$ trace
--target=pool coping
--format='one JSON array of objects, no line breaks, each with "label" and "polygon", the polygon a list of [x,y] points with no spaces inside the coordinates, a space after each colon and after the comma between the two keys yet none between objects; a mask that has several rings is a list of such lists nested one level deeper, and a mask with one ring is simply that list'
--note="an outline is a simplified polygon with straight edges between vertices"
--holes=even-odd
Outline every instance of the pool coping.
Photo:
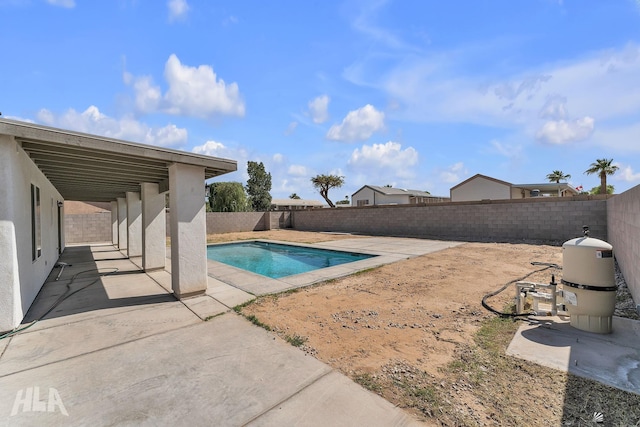
[{"label": "pool coping", "polygon": [[[371,238],[344,239],[310,244],[266,239],[252,239],[210,244],[213,245],[246,242],[264,242],[319,249],[325,249],[343,252],[368,254],[375,257],[348,263],[275,279],[270,278],[219,262],[207,259],[207,274],[212,278],[253,295],[258,296],[277,293],[308,286],[318,283],[351,275],[363,271],[450,247],[456,246],[464,242],[434,241],[429,241],[422,239],[377,237]],[[405,247],[401,250],[396,249],[399,240]],[[426,243],[430,243],[428,247],[420,248]],[[378,250],[370,249],[377,246]]]}]

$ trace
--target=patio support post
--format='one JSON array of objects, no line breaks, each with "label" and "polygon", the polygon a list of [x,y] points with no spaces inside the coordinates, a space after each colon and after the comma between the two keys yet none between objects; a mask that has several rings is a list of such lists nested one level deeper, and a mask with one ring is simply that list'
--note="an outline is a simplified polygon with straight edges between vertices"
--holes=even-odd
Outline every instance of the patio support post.
[{"label": "patio support post", "polygon": [[116,246],[118,245],[118,202],[116,201],[111,201],[111,213],[112,235],[112,244]]},{"label": "patio support post", "polygon": [[127,251],[127,255],[129,258],[143,255],[142,254],[142,205],[139,192],[126,192],[127,214],[127,234],[128,240]]},{"label": "patio support post", "polygon": [[118,214],[118,248],[123,251],[127,249],[127,213],[126,198],[117,198]]},{"label": "patio support post", "polygon": [[205,173],[204,167],[175,163],[169,166],[170,215],[172,288],[176,297],[180,299],[205,293],[207,287],[206,227],[205,199],[204,188]]},{"label": "patio support post", "polygon": [[166,225],[165,202],[165,193],[159,193],[159,185],[154,183],[141,183],[142,209],[142,243],[143,247],[142,254],[142,261],[143,269],[147,271],[165,268],[166,256]]}]

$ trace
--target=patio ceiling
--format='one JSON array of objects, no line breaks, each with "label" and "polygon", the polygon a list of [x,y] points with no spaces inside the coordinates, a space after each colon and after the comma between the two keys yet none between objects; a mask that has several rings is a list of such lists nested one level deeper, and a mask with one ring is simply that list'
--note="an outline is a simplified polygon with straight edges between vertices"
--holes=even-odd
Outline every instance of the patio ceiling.
[{"label": "patio ceiling", "polygon": [[125,197],[125,192],[139,192],[141,183],[159,183],[162,192],[168,190],[169,166],[174,163],[180,163],[204,167],[206,179],[237,170],[236,161],[195,154],[186,152],[58,129],[0,118],[0,134],[12,135],[22,148],[66,200],[87,201],[112,201],[119,197]]}]

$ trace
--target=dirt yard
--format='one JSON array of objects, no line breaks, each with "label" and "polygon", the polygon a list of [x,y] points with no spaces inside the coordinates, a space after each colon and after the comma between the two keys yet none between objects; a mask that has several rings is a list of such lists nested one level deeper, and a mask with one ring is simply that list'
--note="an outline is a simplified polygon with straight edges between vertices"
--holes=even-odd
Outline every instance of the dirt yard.
[{"label": "dirt yard", "polygon": [[[482,297],[507,283],[530,275],[527,280],[548,283],[554,273],[560,278],[560,270],[530,264],[534,261],[561,264],[561,248],[557,246],[522,244],[467,243],[459,246],[291,292],[260,298],[240,310],[255,323],[271,330],[308,354],[336,368],[360,384],[413,414],[427,425],[590,425],[594,412],[604,412],[606,425],[636,425],[640,420],[640,396],[618,391],[602,385],[505,356],[504,352],[519,323],[501,319],[481,306]],[[209,237],[214,241],[260,238],[308,243],[354,237],[349,236],[279,230],[262,233],[235,233]],[[513,299],[513,286],[489,301],[493,308],[504,309]]]}]

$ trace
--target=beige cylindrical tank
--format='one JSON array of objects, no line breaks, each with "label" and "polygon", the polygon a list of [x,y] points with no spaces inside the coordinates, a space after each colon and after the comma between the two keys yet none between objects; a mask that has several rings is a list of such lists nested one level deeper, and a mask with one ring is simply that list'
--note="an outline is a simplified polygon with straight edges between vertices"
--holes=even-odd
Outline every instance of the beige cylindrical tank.
[{"label": "beige cylindrical tank", "polygon": [[567,241],[563,245],[563,276],[562,280],[565,305],[570,315],[570,325],[584,331],[599,333],[610,333],[612,329],[612,318],[615,308],[616,296],[615,273],[613,253],[613,247],[607,242],[585,236]]}]

